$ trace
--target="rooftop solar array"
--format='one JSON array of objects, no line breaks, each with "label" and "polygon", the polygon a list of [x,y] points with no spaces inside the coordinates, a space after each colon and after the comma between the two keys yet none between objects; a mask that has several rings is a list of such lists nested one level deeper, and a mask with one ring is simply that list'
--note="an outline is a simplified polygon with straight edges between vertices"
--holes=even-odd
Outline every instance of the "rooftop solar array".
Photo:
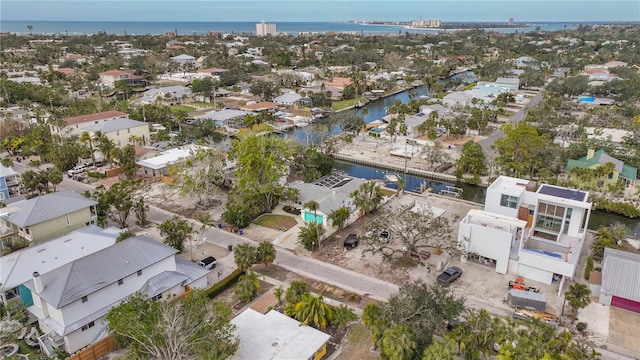
[{"label": "rooftop solar array", "polygon": [[313,183],[316,185],[322,186],[330,188],[335,188],[340,187],[346,184],[352,180],[351,178],[347,177],[340,173],[332,173],[320,178]]},{"label": "rooftop solar array", "polygon": [[538,193],[552,196],[578,201],[586,201],[586,193],[578,190],[562,188],[555,187],[546,185],[542,185]]}]

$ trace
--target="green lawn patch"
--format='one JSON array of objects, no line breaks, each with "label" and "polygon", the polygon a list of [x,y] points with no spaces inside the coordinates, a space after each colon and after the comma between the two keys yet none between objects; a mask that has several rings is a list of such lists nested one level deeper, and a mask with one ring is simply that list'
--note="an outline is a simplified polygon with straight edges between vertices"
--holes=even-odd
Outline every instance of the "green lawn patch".
[{"label": "green lawn patch", "polygon": [[189,104],[200,107],[209,107],[207,108],[213,107],[213,103],[201,102],[194,101]]},{"label": "green lawn patch", "polygon": [[332,105],[333,110],[340,110],[354,106],[358,101],[360,101],[366,104],[366,100],[363,98],[359,98],[357,99],[350,99],[337,102],[333,102]]},{"label": "green lawn patch", "polygon": [[268,214],[264,214],[254,221],[255,224],[271,228],[276,230],[289,229],[296,225],[297,221],[293,217],[284,215]]},{"label": "green lawn patch", "polygon": [[175,105],[170,107],[171,112],[174,113],[177,111],[183,111],[188,113],[196,110],[196,108],[184,105]]}]

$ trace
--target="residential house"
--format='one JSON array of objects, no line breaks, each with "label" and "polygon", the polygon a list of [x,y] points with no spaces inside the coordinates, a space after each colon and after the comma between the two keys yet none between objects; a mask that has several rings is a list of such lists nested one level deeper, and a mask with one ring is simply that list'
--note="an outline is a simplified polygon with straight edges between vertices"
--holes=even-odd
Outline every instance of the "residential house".
[{"label": "residential house", "polygon": [[599,303],[609,306],[609,318],[607,348],[616,352],[640,359],[640,344],[637,337],[640,332],[640,275],[640,255],[624,251],[605,248],[602,264],[602,282],[599,297]]},{"label": "residential house", "polygon": [[233,109],[224,109],[217,111],[210,111],[195,118],[205,121],[212,121],[215,125],[226,128],[227,131],[236,131],[244,127],[244,118],[248,113],[245,111]]},{"label": "residential house", "polygon": [[[626,188],[630,189],[634,189],[638,183],[637,174],[637,169],[629,165],[626,165],[621,161],[610,156],[603,150],[588,149],[586,156],[576,160],[569,159],[565,170],[568,172],[575,168],[592,169],[598,169],[608,163],[612,163],[614,166],[613,170],[609,174],[605,174],[604,178],[594,177],[589,185],[595,186],[599,188],[603,188],[610,184],[615,184],[621,179],[624,183]],[[582,181],[578,176],[570,176],[574,181]]]},{"label": "residential house", "polygon": [[[329,222],[328,217],[331,212],[338,209],[343,206],[349,208],[352,212],[356,208],[350,195],[353,191],[358,189],[366,180],[352,177],[341,174],[335,173],[325,176],[311,183],[305,183],[301,181],[292,182],[290,186],[300,191],[298,198],[298,204],[302,205],[311,200],[316,201],[319,205],[318,210],[314,212],[306,208],[301,212],[301,216],[304,221],[316,222],[328,226]],[[352,218],[357,218],[357,214],[352,214]]]},{"label": "residential house", "polygon": [[184,54],[182,54],[177,56],[171,57],[171,60],[181,65],[182,66],[190,65],[194,65],[196,61],[196,58],[192,56]]},{"label": "residential house", "polygon": [[459,222],[458,241],[465,250],[464,260],[478,259],[495,264],[497,272],[513,274],[548,284],[560,279],[560,292],[566,278],[573,279],[582,249],[591,211],[591,205],[588,201],[588,193],[581,191],[545,184],[536,189],[537,184],[532,181],[504,176],[500,176],[487,189],[484,211],[472,210]]},{"label": "residential house", "polygon": [[92,137],[99,131],[118,146],[122,147],[130,144],[135,145],[140,142],[146,142],[150,137],[148,124],[144,122],[129,119],[128,114],[123,112],[115,111],[104,112],[77,116],[62,119],[67,126],[63,128],[52,126],[52,131],[63,136],[72,135],[82,135],[85,131]]},{"label": "residential house", "polygon": [[139,235],[79,258],[50,271],[42,273],[37,268],[32,274],[32,278],[22,284],[30,293],[33,304],[27,307],[28,312],[38,320],[39,327],[45,333],[39,339],[43,353],[50,355],[55,348],[62,347],[67,353],[73,353],[98,340],[109,331],[105,317],[109,310],[139,292],[153,299],[160,299],[183,295],[191,288],[205,288],[207,284],[206,276],[209,271],[189,261],[177,256],[177,250],[149,237]]},{"label": "residential house", "polygon": [[86,56],[78,54],[75,54],[71,53],[60,57],[60,62],[70,61],[78,64],[82,64],[87,62],[87,60]]},{"label": "residential house", "polygon": [[169,171],[168,166],[178,163],[193,155],[196,150],[203,147],[193,144],[191,144],[180,147],[166,150],[154,157],[146,158],[135,163],[140,167],[140,169],[144,174],[144,176],[153,177],[165,176],[169,175]]},{"label": "residential house", "polygon": [[289,107],[303,107],[307,106],[307,107],[311,106],[311,99],[307,97],[304,97],[294,92],[290,92],[279,96],[273,99],[273,102],[279,105]]},{"label": "residential house", "polygon": [[276,112],[277,110],[277,104],[273,102],[259,102],[255,103],[249,103],[239,108],[242,110],[249,113],[259,113],[263,111],[266,111],[272,114]]},{"label": "residential house", "polygon": [[538,61],[534,58],[526,56],[524,56],[511,60],[516,66],[520,68],[533,67],[537,62]]},{"label": "residential house", "polygon": [[446,105],[450,107],[457,106],[455,105],[466,106],[471,105],[472,98],[474,97],[466,92],[451,92],[446,95],[442,98],[442,102]]},{"label": "residential house", "polygon": [[154,87],[144,92],[138,101],[142,104],[161,104],[170,105],[182,104],[193,98],[191,88],[180,85],[176,85],[174,86],[162,87],[158,88]]},{"label": "residential house", "polygon": [[198,73],[201,74],[208,76],[215,79],[215,80],[219,80],[221,75],[226,72],[228,71],[228,70],[220,68],[204,68],[206,69],[202,69],[198,70]]},{"label": "residential house", "polygon": [[344,91],[345,86],[351,85],[352,81],[351,78],[338,77],[334,77],[331,81],[325,81],[324,83],[326,87],[334,87]]},{"label": "residential house", "polygon": [[138,86],[146,84],[146,80],[140,76],[134,74],[133,71],[113,70],[103,72],[99,73],[100,81],[102,85],[110,87],[114,87],[116,82],[122,81],[131,86]]},{"label": "residential house", "polygon": [[96,201],[84,197],[71,191],[66,190],[38,196],[34,198],[13,203],[4,208],[0,209],[0,248],[4,249],[8,243],[20,240],[27,241],[30,245],[42,243],[54,238],[96,223],[97,219]]},{"label": "residential house", "polygon": [[22,284],[30,280],[33,272],[38,271],[41,275],[77,259],[115,244],[118,234],[123,230],[112,227],[104,229],[94,225],[90,225],[86,227],[56,238],[44,243],[19,250],[5,256],[0,257],[0,302],[6,304],[10,301],[20,300],[28,306],[32,306],[32,300],[27,291]]},{"label": "residential house", "polygon": [[0,164],[0,202],[5,202],[12,197],[20,196],[19,183],[19,174],[10,167],[6,167]]},{"label": "residential house", "polygon": [[249,308],[230,321],[236,328],[235,333],[240,340],[238,349],[231,359],[236,360],[245,360],[262,359],[279,360],[300,359],[319,360],[323,358],[326,353],[326,344],[331,336],[310,326],[304,325],[298,321],[275,310],[271,310],[265,314]]}]

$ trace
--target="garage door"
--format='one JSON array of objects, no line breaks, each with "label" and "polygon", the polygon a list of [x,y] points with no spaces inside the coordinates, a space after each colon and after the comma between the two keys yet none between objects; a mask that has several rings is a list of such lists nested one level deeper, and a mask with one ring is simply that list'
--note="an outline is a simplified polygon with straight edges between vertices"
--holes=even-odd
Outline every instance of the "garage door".
[{"label": "garage door", "polygon": [[613,296],[611,302],[611,306],[614,306],[620,308],[638,313],[640,313],[640,302],[636,302],[634,301]]}]

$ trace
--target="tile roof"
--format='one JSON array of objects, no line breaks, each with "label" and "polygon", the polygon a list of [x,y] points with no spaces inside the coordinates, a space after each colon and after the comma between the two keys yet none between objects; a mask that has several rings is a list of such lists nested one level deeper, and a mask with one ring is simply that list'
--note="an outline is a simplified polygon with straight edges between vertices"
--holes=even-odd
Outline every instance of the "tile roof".
[{"label": "tile roof", "polygon": [[117,76],[132,75],[132,73],[130,72],[125,71],[121,70],[110,70],[108,71],[107,71],[99,73],[99,75],[112,76]]},{"label": "tile roof", "polygon": [[566,170],[567,171],[577,167],[582,168],[589,168],[597,164],[603,165],[609,162],[613,163],[615,165],[615,169],[623,178],[635,180],[637,176],[637,169],[629,165],[626,165],[621,161],[610,156],[603,150],[599,150],[594,153],[594,156],[588,159],[586,156],[576,160],[569,159],[567,163]]},{"label": "tile roof", "polygon": [[327,86],[341,87],[344,87],[351,84],[352,82],[350,78],[337,77],[333,77],[332,81],[326,82],[323,83]]},{"label": "tile roof", "polygon": [[7,220],[19,227],[26,227],[41,223],[88,207],[97,204],[97,202],[68,190],[57,192],[42,195],[37,197],[12,204],[11,208],[18,208],[19,210],[12,213],[7,217]]},{"label": "tile roof", "polygon": [[208,68],[204,69],[201,69],[197,72],[204,73],[210,73],[214,74],[218,73],[227,72],[228,70],[221,68]]},{"label": "tile roof", "polygon": [[67,118],[64,119],[64,122],[69,125],[73,125],[82,123],[86,122],[90,122],[110,119],[112,118],[116,118],[128,116],[128,114],[124,112],[117,111],[111,110],[113,111],[108,111],[97,113],[81,115]]},{"label": "tile roof", "polygon": [[250,110],[255,111],[272,109],[278,107],[276,106],[278,105],[273,102],[259,102],[255,104],[249,104],[241,107],[241,109],[246,110]]}]

